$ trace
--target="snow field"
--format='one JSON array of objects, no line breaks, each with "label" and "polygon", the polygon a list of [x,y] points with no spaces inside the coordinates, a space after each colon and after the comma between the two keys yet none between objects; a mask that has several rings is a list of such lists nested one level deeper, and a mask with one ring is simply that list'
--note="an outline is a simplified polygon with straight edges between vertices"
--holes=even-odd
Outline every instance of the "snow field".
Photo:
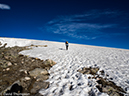
[{"label": "snow field", "polygon": [[[56,65],[55,65],[49,70],[50,76],[48,80],[46,80],[50,82],[50,85],[48,89],[42,89],[41,88],[40,93],[46,96],[87,96],[90,94],[94,94],[97,96],[109,96],[105,93],[100,93],[96,87],[96,81],[92,79],[93,80],[88,79],[88,75],[84,75],[76,71],[84,67],[94,66],[98,66],[100,69],[105,71],[106,72],[104,73],[109,75],[108,79],[112,78],[111,80],[117,84],[119,86],[120,86],[128,92],[129,92],[129,50],[106,48],[84,45],[70,44],[69,49],[70,50],[65,50],[65,45],[64,43],[60,43],[47,41],[37,41],[25,40],[21,40],[19,44],[19,40],[13,41],[13,42],[9,40],[5,40],[7,43],[10,42],[8,46],[12,45],[16,45],[18,44],[24,46],[33,44],[36,45],[48,45],[48,47],[35,47],[31,50],[26,50],[19,53],[21,54],[28,55],[32,57],[36,57],[42,59],[42,60],[51,59],[57,63]],[[4,43],[4,38],[3,41]]]}]

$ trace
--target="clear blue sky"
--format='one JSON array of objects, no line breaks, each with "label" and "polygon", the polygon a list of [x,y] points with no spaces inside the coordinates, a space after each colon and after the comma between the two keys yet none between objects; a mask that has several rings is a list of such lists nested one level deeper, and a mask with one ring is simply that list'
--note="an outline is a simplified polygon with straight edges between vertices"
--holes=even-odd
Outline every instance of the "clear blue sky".
[{"label": "clear blue sky", "polygon": [[129,0],[0,0],[0,37],[6,37],[25,38],[32,39],[45,40],[56,41],[65,42],[66,40],[70,42],[71,43],[76,43],[89,45],[93,45],[111,47],[129,49]]}]

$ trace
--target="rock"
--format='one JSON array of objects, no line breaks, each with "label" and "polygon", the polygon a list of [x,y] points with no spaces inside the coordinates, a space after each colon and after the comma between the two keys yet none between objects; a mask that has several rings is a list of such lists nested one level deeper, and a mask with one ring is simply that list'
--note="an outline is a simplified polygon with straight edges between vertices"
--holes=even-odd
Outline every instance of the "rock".
[{"label": "rock", "polygon": [[[100,74],[99,76],[99,74],[97,75],[98,70],[99,72],[99,68],[98,67],[94,68],[91,67],[87,68],[86,67],[78,70],[77,71],[83,74],[88,74],[95,75],[91,78],[94,79],[96,79],[96,82],[99,84],[97,85],[96,86],[100,92],[102,92],[106,93],[110,96],[125,96],[123,94],[127,93],[121,88],[121,87],[116,85],[114,82],[110,81],[109,81],[105,78],[100,77],[101,74],[102,75],[108,76],[110,75],[106,75],[103,69],[102,71],[101,69]],[[89,79],[91,79],[90,76]]]},{"label": "rock", "polygon": [[36,77],[40,75],[45,74],[43,75],[49,74],[47,70],[40,68],[35,68],[35,69],[29,72],[30,76]]},{"label": "rock", "polygon": [[32,62],[36,61],[34,60],[36,59],[32,59]]},{"label": "rock", "polygon": [[1,41],[0,43],[0,47],[2,45]]},{"label": "rock", "polygon": [[25,77],[25,80],[30,80],[32,78],[28,77]]},{"label": "rock", "polygon": [[14,63],[15,67],[17,64],[18,63]]},{"label": "rock", "polygon": [[[44,65],[44,61],[39,59],[38,57],[36,60],[36,58],[25,56],[21,54],[18,53],[23,50],[27,50],[30,48],[24,47],[20,47],[16,46],[12,47],[5,47],[6,45],[5,43],[5,46],[1,47],[0,48],[0,74],[0,92],[4,91],[2,90],[7,90],[3,92],[5,92],[11,89],[7,89],[10,85],[14,85],[12,84],[17,80],[19,80],[19,84],[17,85],[21,85],[23,88],[23,93],[30,93],[31,89],[34,89],[32,88],[37,87],[36,92],[41,85],[41,88],[47,88],[49,87],[49,83],[43,81],[46,80],[50,77],[49,76],[48,70],[55,64],[57,64],[53,61],[49,59],[45,61],[47,61]],[[35,96],[35,94],[30,94],[30,96]],[[14,65],[16,66],[11,66]],[[35,80],[34,78],[35,76]],[[39,83],[36,83],[37,82]]]},{"label": "rock", "polygon": [[1,48],[5,48],[7,44],[6,42]]},{"label": "rock", "polygon": [[4,58],[8,60],[9,58],[9,56],[4,56]]},{"label": "rock", "polygon": [[[35,45],[31,44],[30,46],[31,48],[34,47],[47,47],[47,45]],[[28,45],[28,47],[29,47],[29,46]]]},{"label": "rock", "polygon": [[30,92],[33,94],[39,93],[37,92],[42,88],[47,89],[49,86],[49,82],[35,82],[33,86],[33,87]]},{"label": "rock", "polygon": [[[22,78],[20,79],[20,83],[24,90],[23,91],[25,94],[27,92],[28,94],[28,91],[32,88],[35,81],[35,79],[28,77],[24,78]],[[25,80],[28,79],[30,80]]]},{"label": "rock", "polygon": [[28,74],[27,70],[23,69],[19,70],[19,72],[25,72],[23,73]]},{"label": "rock", "polygon": [[10,62],[8,62],[8,66],[12,66],[12,63]]},{"label": "rock", "polygon": [[48,79],[50,77],[47,75],[40,75],[36,77],[36,81],[43,81]]},{"label": "rock", "polygon": [[47,45],[44,45],[44,47],[47,47]]},{"label": "rock", "polygon": [[83,74],[87,74],[96,75],[99,69],[100,68],[91,68],[93,67],[87,68],[86,67],[81,69],[80,69],[77,71]]},{"label": "rock", "polygon": [[44,68],[48,71],[50,68],[51,67],[46,67]]},{"label": "rock", "polygon": [[106,93],[111,96],[121,96],[118,92],[117,94],[118,90],[113,88],[114,87],[108,86],[104,87],[102,89],[104,93]]},{"label": "rock", "polygon": [[44,61],[44,64],[47,66],[52,66],[56,64],[57,63],[52,60],[48,59]]},{"label": "rock", "polygon": [[126,93],[121,87],[117,86],[114,82],[110,81],[108,81],[104,79],[101,77],[101,79],[100,77],[98,81],[97,79],[97,83],[100,84],[96,86],[99,90],[100,92],[104,92],[108,94],[110,96],[125,96],[121,93]]},{"label": "rock", "polygon": [[6,71],[9,71],[10,69],[11,68],[7,68]]},{"label": "rock", "polygon": [[25,70],[24,73],[27,74],[28,74],[27,70]]},{"label": "rock", "polygon": [[100,68],[91,68],[91,70],[90,74],[95,75],[96,75],[99,69]]},{"label": "rock", "polygon": [[43,69],[41,72],[41,74],[45,75],[49,74],[47,70]]}]

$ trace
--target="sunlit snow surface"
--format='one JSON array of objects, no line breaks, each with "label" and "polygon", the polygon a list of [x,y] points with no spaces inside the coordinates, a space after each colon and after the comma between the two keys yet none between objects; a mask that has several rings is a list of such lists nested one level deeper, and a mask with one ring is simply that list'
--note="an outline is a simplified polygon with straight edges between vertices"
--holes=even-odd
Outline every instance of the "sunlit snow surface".
[{"label": "sunlit snow surface", "polygon": [[[84,75],[76,71],[84,67],[95,66],[95,65],[99,67],[101,71],[102,70],[103,70],[110,76],[107,78],[113,78],[112,82],[113,80],[117,85],[122,87],[123,89],[128,88],[127,92],[129,93],[129,50],[101,47],[84,45],[74,44],[69,43],[69,50],[65,50],[65,43],[64,43],[45,41],[32,40],[22,39],[1,38],[0,39],[1,43],[7,43],[9,47],[10,46],[17,46],[15,45],[22,46],[27,46],[32,44],[35,45],[48,45],[48,47],[34,47],[33,49],[20,52],[20,54],[28,55],[31,57],[37,57],[43,60],[50,59],[51,59],[57,63],[57,64],[52,67],[49,72],[50,76],[48,80],[46,80],[50,82],[50,85],[48,89],[42,89],[38,92],[46,96],[61,96],[59,95],[66,96],[87,96],[91,93],[93,93],[97,96],[109,96],[105,93],[100,93],[98,89],[95,87],[97,83],[92,79],[88,80],[88,75]],[[70,86],[72,86],[72,90],[69,90]]]}]

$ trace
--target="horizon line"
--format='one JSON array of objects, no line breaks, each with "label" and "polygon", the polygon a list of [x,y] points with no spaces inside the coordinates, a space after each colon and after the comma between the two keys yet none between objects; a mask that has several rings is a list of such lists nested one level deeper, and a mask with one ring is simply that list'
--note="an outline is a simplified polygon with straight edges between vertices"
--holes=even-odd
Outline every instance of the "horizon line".
[{"label": "horizon line", "polygon": [[[104,48],[112,49],[123,50],[129,51],[129,49],[118,48],[114,47],[101,46],[93,45],[84,44],[76,43],[72,43],[71,41],[70,45],[74,45],[85,46],[91,47]],[[0,37],[1,40],[3,38],[8,39],[12,39],[25,40],[36,41],[40,41],[41,42],[46,41],[54,43],[62,43],[64,42],[58,41],[45,40],[41,39],[43,40],[39,39],[33,39],[25,38],[21,38],[7,37]]]}]

